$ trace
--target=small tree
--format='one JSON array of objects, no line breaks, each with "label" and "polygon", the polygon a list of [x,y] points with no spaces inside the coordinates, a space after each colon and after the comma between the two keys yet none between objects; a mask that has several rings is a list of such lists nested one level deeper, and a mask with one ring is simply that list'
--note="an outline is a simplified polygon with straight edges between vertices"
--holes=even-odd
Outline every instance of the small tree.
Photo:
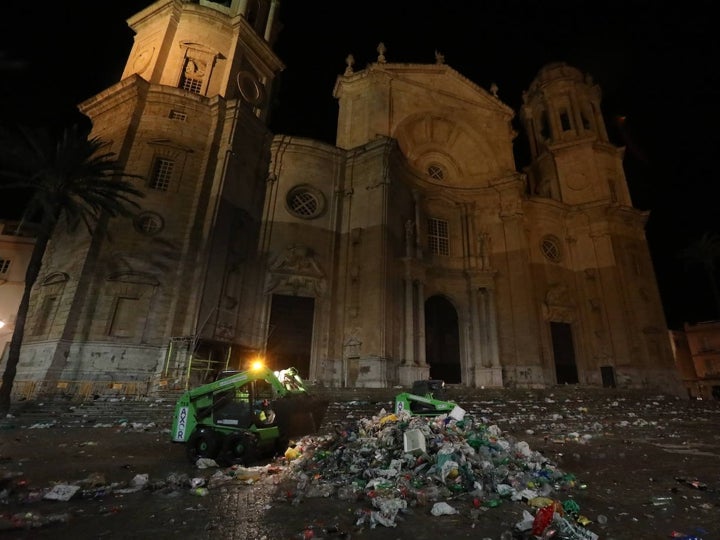
[{"label": "small tree", "polygon": [[143,193],[128,180],[137,176],[125,174],[112,152],[106,150],[108,143],[98,138],[88,138],[88,133],[75,126],[63,130],[59,137],[53,137],[47,130],[32,130],[25,128],[0,133],[0,188],[28,190],[29,200],[21,222],[33,221],[37,230],[36,239],[26,273],[23,293],[18,310],[9,349],[7,362],[0,387],[0,414],[5,415],[10,410],[11,393],[17,370],[32,289],[39,275],[47,245],[61,219],[72,232],[82,222],[90,235],[94,234],[101,217],[132,216],[131,208],[140,206],[132,197],[142,197]]},{"label": "small tree", "polygon": [[720,257],[720,237],[715,233],[705,232],[703,235],[692,242],[685,248],[680,251],[678,255],[686,264],[693,265],[700,265],[705,271],[712,293],[715,305],[715,312],[716,316],[720,316],[720,289],[716,277],[716,262]]}]

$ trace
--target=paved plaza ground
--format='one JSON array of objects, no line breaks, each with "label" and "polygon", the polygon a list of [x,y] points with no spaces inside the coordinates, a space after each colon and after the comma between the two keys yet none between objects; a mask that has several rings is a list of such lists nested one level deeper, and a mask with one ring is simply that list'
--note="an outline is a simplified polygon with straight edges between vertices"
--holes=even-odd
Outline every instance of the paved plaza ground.
[{"label": "paved plaza ground", "polygon": [[[172,403],[150,402],[151,410],[140,413],[121,400],[112,404],[104,403],[101,416],[94,405],[26,403],[14,405],[12,417],[0,420],[0,530],[5,538],[109,538],[277,539],[344,538],[401,539],[472,538],[481,539],[526,538],[515,527],[531,509],[526,500],[503,499],[496,507],[463,492],[441,498],[457,513],[434,515],[435,500],[395,493],[407,503],[385,526],[369,518],[376,508],[368,494],[340,498],[339,492],[308,493],[289,475],[287,459],[268,459],[233,476],[232,481],[212,482],[223,470],[217,468],[199,469],[187,461],[183,446],[169,441]],[[571,386],[544,390],[455,390],[450,395],[476,422],[497,428],[498,438],[514,447],[520,441],[574,482],[557,484],[549,497],[559,502],[573,500],[588,532],[606,540],[687,538],[720,539],[720,402],[683,399],[657,393]],[[327,438],[362,419],[377,423],[392,409],[392,390],[364,393],[350,390],[334,393],[320,433]],[[62,486],[82,486],[68,501],[47,499],[47,494]],[[344,446],[336,443],[333,452]]]}]

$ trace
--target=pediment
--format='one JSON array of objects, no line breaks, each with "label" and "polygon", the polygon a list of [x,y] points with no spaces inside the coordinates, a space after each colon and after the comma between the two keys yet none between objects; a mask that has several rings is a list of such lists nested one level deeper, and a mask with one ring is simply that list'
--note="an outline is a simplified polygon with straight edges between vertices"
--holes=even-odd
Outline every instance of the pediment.
[{"label": "pediment", "polygon": [[387,73],[392,75],[394,91],[403,91],[403,85],[407,85],[408,89],[425,89],[433,94],[435,100],[440,99],[439,103],[444,106],[455,106],[465,108],[469,106],[497,113],[512,118],[515,113],[511,108],[487,90],[462,75],[452,68],[444,64],[436,65],[410,64],[388,64],[383,68]]}]

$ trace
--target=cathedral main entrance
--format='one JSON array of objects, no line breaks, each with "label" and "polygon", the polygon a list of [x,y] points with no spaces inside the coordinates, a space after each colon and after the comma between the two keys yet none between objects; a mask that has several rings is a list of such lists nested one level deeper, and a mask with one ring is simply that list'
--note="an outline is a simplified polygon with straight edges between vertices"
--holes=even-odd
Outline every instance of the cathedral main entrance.
[{"label": "cathedral main entrance", "polygon": [[314,298],[284,295],[273,295],[272,298],[269,330],[269,335],[267,343],[266,360],[268,367],[274,370],[278,370],[293,367],[297,368],[302,378],[310,379],[310,363],[314,314]]},{"label": "cathedral main entrance", "polygon": [[432,296],[425,303],[426,360],[430,367],[430,379],[443,379],[448,384],[461,384],[461,376],[459,346],[458,316],[455,307],[445,298],[441,296]]}]

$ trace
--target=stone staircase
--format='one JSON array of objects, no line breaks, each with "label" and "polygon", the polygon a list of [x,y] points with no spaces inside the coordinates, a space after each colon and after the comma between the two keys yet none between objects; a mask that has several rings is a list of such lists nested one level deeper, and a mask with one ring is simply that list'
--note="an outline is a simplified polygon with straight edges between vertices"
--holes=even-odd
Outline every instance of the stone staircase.
[{"label": "stone staircase", "polygon": [[[26,427],[36,424],[52,424],[69,427],[90,427],[100,425],[141,424],[154,424],[156,429],[170,430],[175,405],[183,390],[165,390],[152,396],[130,398],[122,397],[100,397],[78,401],[58,397],[45,399],[22,400],[12,403],[9,417],[0,419],[0,427]],[[587,399],[602,396],[604,400],[613,397],[635,398],[654,394],[648,390],[624,390],[578,387],[514,390],[502,389],[470,389],[462,387],[447,387],[446,399],[456,402],[471,413],[479,412],[487,402],[505,402],[511,407],[514,400],[522,399],[526,403],[540,403],[549,396],[559,401],[581,396]],[[385,388],[377,389],[312,387],[311,392],[317,398],[328,403],[319,431],[323,433],[329,432],[334,425],[347,423],[360,418],[376,416],[384,409],[388,414],[393,411],[394,395],[407,390],[400,388]]]},{"label": "stone staircase", "polygon": [[[9,418],[0,419],[0,426],[29,427],[33,425],[54,424],[63,427],[90,427],[100,425],[119,425],[124,423],[146,425],[153,424],[159,429],[170,429],[175,405],[178,399],[183,394],[183,390],[166,390],[155,396],[134,398],[114,397],[103,397],[76,401],[58,397],[43,399],[21,400],[12,403]],[[384,408],[389,412],[392,410],[392,399],[398,389],[315,389],[312,394],[328,404],[320,430],[324,433],[337,423],[341,424],[359,418],[376,415]]]},{"label": "stone staircase", "polygon": [[11,406],[10,416],[0,422],[26,427],[35,424],[56,424],[66,427],[90,427],[98,425],[117,425],[125,423],[154,424],[161,429],[170,428],[175,404],[182,391],[174,391],[156,396],[131,399],[121,398],[101,398],[76,402],[61,398],[38,399],[14,402]]}]

